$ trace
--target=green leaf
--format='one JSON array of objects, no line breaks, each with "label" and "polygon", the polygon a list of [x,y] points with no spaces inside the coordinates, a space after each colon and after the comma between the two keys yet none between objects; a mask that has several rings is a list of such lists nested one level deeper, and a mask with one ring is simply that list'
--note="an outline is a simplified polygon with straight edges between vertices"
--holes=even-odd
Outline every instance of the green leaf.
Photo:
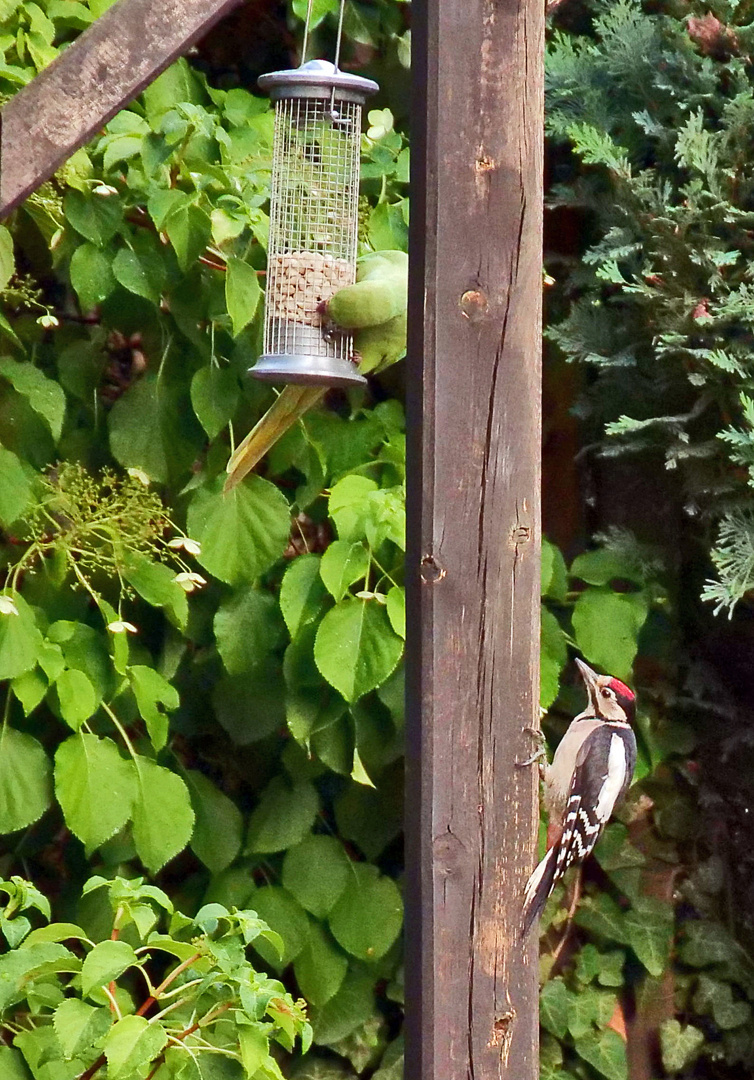
[{"label": "green leaf", "polygon": [[381,876],[377,868],[367,863],[353,863],[345,889],[329,914],[329,924],[334,937],[345,950],[360,959],[369,961],[380,960],[397,938],[403,923],[403,906],[401,896],[395,883],[391,878]]},{"label": "green leaf", "polygon": [[4,1080],[29,1080],[30,1074],[25,1064],[22,1056],[20,1050],[5,1046],[0,1046],[0,1074]]},{"label": "green leaf", "polygon": [[607,1080],[628,1080],[628,1071],[626,1055],[626,1045],[622,1038],[612,1029],[606,1029],[599,1032],[590,1032],[575,1041],[575,1048],[580,1057],[590,1064]]},{"label": "green leaf", "polygon": [[141,715],[145,722],[154,749],[158,752],[166,745],[169,721],[166,714],[176,710],[180,703],[178,691],[157,671],[147,666],[136,665],[129,668],[128,677]]},{"label": "green leaf", "polygon": [[369,554],[363,543],[352,544],[346,541],[339,540],[331,543],[322,556],[320,564],[320,574],[327,589],[337,602],[341,601],[352,584],[363,579],[369,571]]},{"label": "green leaf", "polygon": [[236,745],[242,746],[262,739],[285,725],[284,699],[281,690],[281,671],[279,661],[271,657],[241,675],[220,677],[212,694],[212,703],[218,720]]},{"label": "green leaf", "polygon": [[117,979],[129,968],[140,963],[131,945],[122,940],[109,940],[100,941],[89,953],[84,960],[81,972],[81,991],[84,997],[90,996],[92,991]]},{"label": "green leaf", "polygon": [[11,833],[31,825],[41,817],[52,801],[51,767],[50,762],[41,744],[31,736],[16,730],[5,723],[0,730],[0,834]]},{"label": "green leaf", "polygon": [[652,976],[659,977],[665,972],[669,959],[673,936],[673,927],[674,917],[672,905],[651,897],[639,897],[633,903],[630,911],[625,914],[624,921],[630,944],[639,959]]},{"label": "green leaf", "polygon": [[568,1033],[568,1015],[569,993],[561,977],[557,977],[545,983],[540,994],[540,1022],[545,1029],[562,1041]]},{"label": "green leaf", "polygon": [[241,332],[254,318],[262,293],[255,268],[235,257],[230,257],[227,261],[225,280],[225,296],[228,313],[231,319],[234,337],[238,336]]},{"label": "green leaf", "polygon": [[269,1052],[270,1027],[266,1024],[258,1023],[238,1025],[237,1030],[242,1063],[248,1078],[267,1075],[267,1071],[263,1066],[270,1061]]},{"label": "green leaf", "polygon": [[568,586],[566,565],[563,556],[558,547],[547,540],[543,538],[541,549],[541,592],[543,597],[547,597],[561,603],[566,602]]},{"label": "green leaf", "polygon": [[194,204],[190,204],[177,209],[166,218],[164,229],[175,251],[180,268],[184,271],[188,271],[205,249],[210,239],[210,219],[206,212]]},{"label": "green leaf", "polygon": [[33,612],[21,595],[14,593],[11,598],[17,612],[0,613],[0,680],[13,679],[35,667],[43,647],[43,639],[36,625]]},{"label": "green leaf", "polygon": [[287,849],[298,843],[310,830],[319,808],[319,799],[314,785],[307,781],[289,785],[284,776],[275,776],[262,793],[258,806],[251,815],[247,843],[248,851],[258,853],[270,853]]},{"label": "green leaf", "polygon": [[166,273],[164,264],[156,250],[140,245],[139,250],[125,247],[119,250],[112,264],[112,272],[115,278],[125,289],[158,305],[166,282]]},{"label": "green leaf", "polygon": [[677,1019],[671,1018],[663,1021],[660,1027],[660,1038],[663,1066],[668,1073],[675,1074],[685,1069],[697,1056],[705,1040],[703,1032],[689,1023],[683,1028]]},{"label": "green leaf", "polygon": [[322,1007],[313,1007],[310,1011],[310,1018],[314,1031],[314,1041],[319,1044],[329,1044],[338,1042],[352,1033],[375,1013],[374,976],[369,972],[354,970],[349,970],[336,994]]},{"label": "green leaf", "polygon": [[[338,11],[338,0],[313,0],[311,7],[311,11],[310,28],[312,29],[318,26],[329,13],[334,13]],[[307,18],[308,0],[293,0],[292,6],[294,12],[299,19],[304,20]]]},{"label": "green leaf", "polygon": [[74,251],[70,264],[70,275],[71,283],[77,294],[83,312],[89,312],[108,297],[115,286],[115,280],[112,272],[111,261],[106,254],[93,245],[88,243],[80,246]]},{"label": "green leaf", "polygon": [[42,702],[48,687],[48,682],[38,667],[26,672],[12,680],[11,689],[21,703],[26,717]]},{"label": "green leaf", "polygon": [[198,419],[210,439],[214,439],[227,425],[234,415],[240,398],[240,391],[237,374],[233,368],[220,368],[212,363],[196,371],[191,381],[191,403]]},{"label": "green leaf", "polygon": [[156,873],[167,862],[184,849],[191,839],[194,823],[194,815],[188,790],[182,779],[171,771],[142,756],[138,756],[135,761],[138,778],[138,790],[133,809],[133,838],[140,859],[151,872]]},{"label": "green leaf", "polygon": [[222,603],[215,617],[214,627],[218,650],[229,675],[242,675],[261,663],[283,638],[278,605],[271,594],[257,589],[244,589],[235,593]]},{"label": "green leaf", "polygon": [[172,568],[163,563],[154,562],[146,556],[138,552],[130,552],[124,561],[122,572],[125,579],[149,605],[166,608],[180,629],[185,628],[188,617],[188,600],[186,592],[175,579],[175,574]]},{"label": "green leaf", "polygon": [[235,803],[199,771],[187,771],[186,777],[195,817],[195,825],[191,840],[191,849],[213,874],[219,873],[231,864],[239,852],[242,841],[243,818]]},{"label": "green leaf", "polygon": [[279,600],[281,610],[291,637],[295,638],[300,628],[317,617],[327,594],[319,572],[320,555],[306,553],[292,560],[285,573],[281,583]]},{"label": "green leaf", "polygon": [[12,236],[5,226],[0,225],[0,293],[5,289],[10,279],[15,271],[15,267]]},{"label": "green leaf", "polygon": [[66,1059],[70,1059],[83,1052],[93,1049],[111,1026],[113,1016],[108,1008],[92,1006],[77,998],[66,998],[54,1011],[53,1025]]},{"label": "green leaf", "polygon": [[558,696],[560,683],[560,675],[567,661],[567,648],[565,635],[556,617],[542,605],[541,612],[540,653],[540,704],[542,708],[548,708]]},{"label": "green leaf", "polygon": [[82,671],[75,669],[65,669],[54,683],[62,717],[68,725],[76,731],[80,728],[83,722],[91,717],[96,710],[98,704],[94,688],[90,680]]},{"label": "green leaf", "polygon": [[329,514],[335,524],[340,539],[354,542],[366,536],[366,520],[369,516],[371,508],[368,497],[379,489],[377,483],[368,477],[357,475],[348,475],[333,486],[329,500]]},{"label": "green leaf", "polygon": [[180,388],[163,374],[149,372],[128,388],[113,406],[108,419],[111,449],[114,457],[125,468],[139,468],[152,479],[161,483],[167,482],[171,474],[179,468],[187,467],[196,451],[181,420],[181,412],[185,407]]},{"label": "green leaf", "polygon": [[282,970],[297,957],[306,942],[309,932],[309,919],[302,907],[282,886],[268,885],[255,890],[251,902],[258,915],[282,939],[284,950],[281,958],[270,943],[261,938],[256,938],[253,945],[267,963],[278,970]]},{"label": "green leaf", "polygon": [[610,548],[602,548],[596,550],[585,552],[576,557],[571,565],[570,572],[571,576],[579,578],[591,585],[602,586],[607,585],[614,580],[625,580],[630,581],[640,586],[644,584],[644,574],[639,571],[634,563],[622,558],[618,552]]},{"label": "green leaf", "polygon": [[56,943],[43,942],[26,949],[17,949],[0,956],[0,1012],[5,1012],[8,1006],[21,1001],[29,991],[29,985],[35,977],[52,974],[57,970],[71,972],[76,972],[82,963],[65,947]]},{"label": "green leaf", "polygon": [[308,835],[297,845],[288,849],[283,863],[282,880],[284,886],[304,908],[318,918],[323,918],[328,914],[343,892],[352,870],[352,864],[340,842],[333,837],[324,835]]},{"label": "green leaf", "polygon": [[123,759],[112,740],[79,731],[60,745],[55,756],[55,781],[56,793],[68,827],[91,850],[101,845],[123,827],[130,817],[136,792],[136,780],[132,763]]},{"label": "green leaf", "polygon": [[59,384],[46,376],[30,362],[17,362],[7,357],[0,357],[0,374],[9,381],[16,391],[26,399],[31,409],[45,421],[56,443],[60,438],[66,406],[65,393]]},{"label": "green leaf", "polygon": [[9,450],[0,447],[0,524],[6,527],[10,526],[22,516],[32,503],[32,484],[18,457]]},{"label": "green leaf", "polygon": [[73,228],[97,247],[103,247],[112,237],[120,226],[123,219],[123,209],[119,199],[115,197],[99,198],[69,188],[64,199],[64,213]]},{"label": "green leaf", "polygon": [[322,675],[348,702],[353,702],[385,681],[398,664],[403,651],[403,643],[393,630],[386,612],[380,604],[367,600],[350,599],[342,602],[326,614],[318,629],[314,649],[315,662]]},{"label": "green leaf", "polygon": [[312,923],[309,930],[309,937],[294,962],[294,970],[297,982],[302,993],[308,1002],[315,1006],[323,1006],[338,992],[344,980],[348,967],[348,958],[334,941],[326,928],[319,923]]},{"label": "green leaf", "polygon": [[154,1062],[167,1043],[167,1033],[161,1024],[150,1024],[146,1018],[132,1014],[124,1017],[113,1025],[104,1042],[104,1051],[108,1064],[108,1079],[113,1080],[125,1080],[139,1075],[142,1067]]},{"label": "green leaf", "polygon": [[267,481],[255,475],[249,477],[226,495],[222,495],[223,477],[196,492],[189,509],[188,518],[188,534],[201,543],[202,551],[199,561],[212,574],[220,580],[233,585],[252,583],[282,555],[288,542],[290,527],[290,512],[287,501],[279,489]]},{"label": "green leaf", "polygon": [[406,634],[406,610],[405,591],[404,587],[394,586],[389,589],[387,594],[386,609],[390,623],[393,629],[398,636],[405,640]]},{"label": "green leaf", "polygon": [[581,594],[575,604],[572,616],[572,623],[577,646],[587,659],[619,679],[629,679],[637,648],[638,636],[647,616],[648,605],[646,596],[642,593],[614,593],[606,589],[589,587]]}]

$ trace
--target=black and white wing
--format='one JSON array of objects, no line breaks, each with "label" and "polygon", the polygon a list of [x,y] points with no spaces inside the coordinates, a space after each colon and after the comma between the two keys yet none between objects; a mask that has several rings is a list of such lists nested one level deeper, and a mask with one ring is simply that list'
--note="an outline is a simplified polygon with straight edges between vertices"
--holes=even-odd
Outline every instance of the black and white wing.
[{"label": "black and white wing", "polygon": [[535,870],[527,885],[524,902],[523,930],[525,934],[541,912],[554,887],[570,866],[585,859],[593,850],[605,825],[630,785],[636,761],[636,739],[629,724],[603,722],[585,739],[578,752],[565,809],[561,836]]}]

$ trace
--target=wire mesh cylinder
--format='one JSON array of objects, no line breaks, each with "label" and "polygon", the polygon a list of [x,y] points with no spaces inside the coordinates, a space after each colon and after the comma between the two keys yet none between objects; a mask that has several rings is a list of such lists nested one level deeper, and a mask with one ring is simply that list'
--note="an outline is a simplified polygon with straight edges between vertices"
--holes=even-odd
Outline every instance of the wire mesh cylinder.
[{"label": "wire mesh cylinder", "polygon": [[250,373],[269,381],[347,385],[365,382],[354,364],[352,336],[329,324],[324,308],[336,291],[355,282],[358,233],[359,176],[362,106],[367,96],[377,90],[376,82],[341,72],[326,61],[314,60],[293,71],[277,72],[260,78],[259,85],[269,89],[276,103],[263,354]]}]

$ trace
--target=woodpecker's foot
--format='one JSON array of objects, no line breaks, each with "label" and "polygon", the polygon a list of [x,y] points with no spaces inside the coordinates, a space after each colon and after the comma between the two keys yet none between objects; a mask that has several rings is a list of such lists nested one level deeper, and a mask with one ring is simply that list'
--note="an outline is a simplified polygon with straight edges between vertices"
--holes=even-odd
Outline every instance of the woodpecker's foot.
[{"label": "woodpecker's foot", "polygon": [[524,768],[536,763],[539,765],[541,772],[547,760],[546,752],[544,747],[540,747],[536,752],[524,760],[515,762],[515,766],[518,768]]}]

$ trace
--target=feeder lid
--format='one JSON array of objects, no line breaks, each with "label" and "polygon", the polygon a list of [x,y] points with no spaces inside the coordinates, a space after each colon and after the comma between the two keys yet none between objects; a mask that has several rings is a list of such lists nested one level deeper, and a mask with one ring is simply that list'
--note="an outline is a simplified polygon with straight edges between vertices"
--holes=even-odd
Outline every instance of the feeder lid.
[{"label": "feeder lid", "polygon": [[334,89],[336,98],[363,103],[367,97],[377,92],[379,87],[375,81],[339,70],[331,62],[320,59],[313,59],[295,69],[282,70],[262,75],[257,81],[260,88],[269,90],[271,99],[308,97],[321,98]]}]

